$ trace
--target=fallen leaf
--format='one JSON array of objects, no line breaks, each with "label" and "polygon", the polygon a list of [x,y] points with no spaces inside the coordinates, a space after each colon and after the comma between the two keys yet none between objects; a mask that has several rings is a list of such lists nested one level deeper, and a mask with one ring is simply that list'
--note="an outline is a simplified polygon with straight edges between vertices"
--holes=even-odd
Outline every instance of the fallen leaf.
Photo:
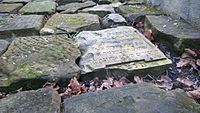
[{"label": "fallen leaf", "polygon": [[152,30],[150,29],[146,30],[145,29],[144,35],[148,40],[153,41],[154,41],[154,37],[152,35]]},{"label": "fallen leaf", "polygon": [[177,78],[176,80],[188,86],[191,86],[195,83],[193,81],[183,78]]},{"label": "fallen leaf", "polygon": [[76,94],[80,92],[81,90],[81,86],[76,77],[75,77],[71,79],[69,84],[68,87],[73,91],[70,91],[74,94]]},{"label": "fallen leaf", "polygon": [[143,83],[144,82],[143,79],[138,76],[134,76],[134,81],[137,83]]},{"label": "fallen leaf", "polygon": [[114,87],[121,87],[125,85],[121,82],[119,81],[114,81],[113,84]]},{"label": "fallen leaf", "polygon": [[198,56],[197,55],[196,52],[188,48],[185,49],[185,53],[186,53],[194,57]]},{"label": "fallen leaf", "polygon": [[160,77],[161,78],[156,81],[160,82],[172,82],[172,79],[165,75],[163,75]]},{"label": "fallen leaf", "polygon": [[187,95],[192,98],[196,100],[200,99],[200,87],[199,89],[191,91],[186,92]]},{"label": "fallen leaf", "polygon": [[184,59],[180,59],[180,60],[176,65],[176,67],[182,67],[189,66],[191,61],[195,60],[194,59],[188,58]]},{"label": "fallen leaf", "polygon": [[197,59],[196,62],[197,65],[200,66],[200,59]]}]

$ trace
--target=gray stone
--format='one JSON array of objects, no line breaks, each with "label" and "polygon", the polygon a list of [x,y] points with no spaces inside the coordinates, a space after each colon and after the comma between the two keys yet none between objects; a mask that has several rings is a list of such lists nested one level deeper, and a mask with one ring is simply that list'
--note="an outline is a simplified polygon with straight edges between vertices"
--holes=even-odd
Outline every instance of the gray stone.
[{"label": "gray stone", "polygon": [[103,91],[91,92],[92,93],[83,94],[79,96],[75,96],[64,101],[64,112],[67,113],[199,113],[200,109],[200,105],[190,98],[186,96],[182,90],[167,91],[157,88],[151,84],[131,84],[126,86],[118,88],[114,88]]},{"label": "gray stone", "polygon": [[24,5],[19,3],[17,4],[0,4],[0,13],[17,13],[19,9]]},{"label": "gray stone", "polygon": [[[79,71],[80,73],[80,68],[75,64],[76,59],[80,56],[80,52],[74,42],[67,37],[67,35],[50,35],[46,36],[35,36],[16,38],[10,45],[8,49],[0,58],[0,70],[2,70],[5,74],[4,76],[0,78],[1,79],[0,84],[0,92],[5,87],[19,87],[16,85],[9,86],[14,82],[26,79],[30,81],[33,79],[37,79],[38,77],[42,77],[42,75],[46,75],[46,79],[55,81],[61,79],[59,78],[64,78],[69,79],[73,76],[78,76]],[[27,82],[30,86],[36,84],[43,78],[39,79],[34,82]],[[19,84],[17,85],[23,85],[23,83]]]},{"label": "gray stone", "polygon": [[[125,26],[121,26],[119,27],[96,31],[84,31],[79,33],[75,38],[75,39],[79,45],[82,55],[80,59],[79,65],[82,69],[83,73],[87,73],[100,70],[100,69],[117,70],[126,70],[130,72],[131,73],[138,73],[139,75],[146,74],[151,74],[153,71],[153,75],[157,75],[165,71],[165,70],[171,63],[171,61],[165,57],[165,55],[149,41],[137,30],[131,27]],[[117,76],[121,76],[119,72]]]},{"label": "gray stone", "polygon": [[58,0],[33,0],[31,1],[38,2],[49,1],[56,2]]},{"label": "gray stone", "polygon": [[4,40],[0,40],[0,56],[5,52],[8,47],[10,43],[8,41]]},{"label": "gray stone", "polygon": [[49,88],[43,89],[45,88],[34,91],[26,91],[11,95],[7,97],[0,100],[0,112],[3,113],[46,113],[60,113],[60,108],[61,100],[58,94],[55,90]]},{"label": "gray stone", "polygon": [[25,3],[23,4],[30,2],[32,0],[3,0],[2,3]]},{"label": "gray stone", "polygon": [[114,13],[106,15],[102,20],[101,18],[101,23],[103,28],[107,28],[120,26],[127,25],[127,23],[125,19],[120,15],[116,13]]},{"label": "gray stone", "polygon": [[4,39],[7,38],[8,40],[12,38],[14,38],[18,36],[28,36],[35,35],[39,34],[39,32],[43,24],[44,16],[40,15],[24,15],[20,16],[15,16],[14,18],[10,17],[12,18],[5,18],[1,20],[0,21],[0,39]]},{"label": "gray stone", "polygon": [[99,0],[98,3],[99,4],[112,4],[110,3],[115,2],[115,0]]},{"label": "gray stone", "polygon": [[91,7],[96,5],[97,4],[92,1],[87,1],[83,3],[71,3],[64,5],[60,5],[62,6],[57,7],[57,11],[64,11],[62,12],[60,13],[77,13],[79,9],[80,10],[81,10],[85,8]]},{"label": "gray stone", "polygon": [[146,16],[146,20],[145,25],[147,29],[151,29],[153,32],[154,37],[156,37],[158,41],[160,41],[164,43],[173,49],[179,52],[181,52],[185,49],[183,48],[195,48],[199,49],[200,47],[199,42],[200,44],[200,31],[196,29],[186,22],[182,20],[177,20],[167,16],[152,16],[148,15],[150,16]]},{"label": "gray stone", "polygon": [[85,1],[83,0],[59,0],[58,3],[60,5],[64,5],[69,3],[73,3],[80,2],[78,3]]},{"label": "gray stone", "polygon": [[128,15],[129,14],[144,16],[145,15],[160,15],[163,13],[161,12],[154,7],[153,6],[143,5],[124,5],[122,6],[121,6],[115,9],[116,12],[124,16]]},{"label": "gray stone", "polygon": [[115,13],[115,11],[113,7],[114,6],[108,5],[98,5],[96,6],[95,6],[91,8],[87,8],[80,11],[78,12],[85,13],[89,13],[96,14],[101,17],[107,16],[106,15],[111,13]]},{"label": "gray stone", "polygon": [[23,7],[23,8],[19,10],[19,13],[24,14],[50,14],[55,13],[56,8],[57,4],[56,2],[50,1],[43,1],[41,2],[30,2]]},{"label": "gray stone", "polygon": [[44,27],[45,28],[42,28],[40,33],[43,34],[53,34],[68,33],[79,32],[85,30],[96,30],[100,29],[100,25],[99,18],[97,15],[83,13],[80,13],[76,14],[54,14],[47,22]]}]

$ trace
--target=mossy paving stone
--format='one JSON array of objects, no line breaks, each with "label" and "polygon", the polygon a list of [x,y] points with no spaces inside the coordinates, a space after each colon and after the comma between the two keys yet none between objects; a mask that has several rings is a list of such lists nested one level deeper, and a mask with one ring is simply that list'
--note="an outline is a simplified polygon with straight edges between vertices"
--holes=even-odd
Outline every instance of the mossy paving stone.
[{"label": "mossy paving stone", "polygon": [[44,1],[40,2],[34,1],[36,2],[30,2],[24,6],[24,7],[19,10],[19,13],[24,14],[51,14],[55,13],[56,9],[57,3],[52,1]]},{"label": "mossy paving stone", "polygon": [[[83,31],[78,34],[75,38],[78,44],[81,51],[82,55],[80,59],[79,65],[82,69],[83,74],[87,74],[90,78],[89,73],[93,72],[97,75],[103,77],[105,72],[100,70],[108,70],[115,75],[112,76],[120,77],[125,75],[123,71],[127,71],[129,77],[133,77],[133,74],[142,75],[146,74],[157,75],[162,74],[171,63],[171,61],[157,48],[148,40],[137,30],[131,27],[125,26],[121,26],[119,27],[96,31]],[[87,75],[84,76],[87,77]]]},{"label": "mossy paving stone", "polygon": [[129,14],[133,14],[137,15],[135,14],[140,14],[141,16],[148,15],[160,15],[163,13],[161,12],[154,7],[153,6],[143,5],[122,5],[124,6],[120,6],[116,8],[115,9],[116,12],[124,16],[125,16]]},{"label": "mossy paving stone", "polygon": [[10,17],[6,17],[2,19],[1,18],[0,25],[0,39],[4,39],[11,40],[16,37],[23,36],[27,36],[38,35],[40,30],[43,25],[44,16],[40,15],[23,15],[21,16]]},{"label": "mossy paving stone", "polygon": [[[23,37],[15,39],[11,44],[8,49],[0,58],[0,70],[2,70],[5,75],[1,77],[0,82],[1,86],[0,87],[0,91],[11,84],[13,82],[18,81],[21,79],[38,79],[38,83],[40,81],[38,77],[42,79],[44,77],[49,80],[55,80],[55,81],[61,78],[65,78],[68,79],[72,77],[73,76],[77,76],[80,71],[79,67],[75,64],[76,59],[80,56],[80,53],[73,41],[67,38],[67,35],[50,35],[48,36],[37,36]],[[37,81],[34,82],[36,83],[32,82],[32,85],[37,84]],[[42,75],[46,75],[47,76],[42,76]]]},{"label": "mossy paving stone", "polygon": [[3,0],[2,3],[23,3],[24,4],[30,2],[32,0]]},{"label": "mossy paving stone", "polygon": [[91,7],[96,5],[96,3],[92,1],[85,1],[87,2],[79,3],[71,3],[59,6],[58,8],[57,6],[57,11],[64,11],[62,12],[60,13],[77,13],[79,9],[80,10],[81,10],[85,8]]},{"label": "mossy paving stone", "polygon": [[99,17],[96,15],[84,13],[80,13],[76,14],[54,14],[47,22],[44,27],[44,28],[41,29],[40,33],[43,34],[53,34],[70,33],[79,32],[85,30],[96,30],[100,29],[100,26]]},{"label": "mossy paving stone", "polygon": [[64,113],[199,113],[200,109],[200,105],[198,104],[192,99],[186,96],[182,90],[165,91],[159,88],[158,88],[151,84],[147,84],[142,83],[144,84],[130,84],[126,86],[115,88],[113,88],[101,91],[93,92],[88,93],[77,96],[72,97],[64,100]]},{"label": "mossy paving stone", "polygon": [[200,31],[196,29],[186,22],[182,20],[177,20],[167,16],[158,16],[148,15],[147,17],[146,15],[145,25],[146,29],[151,29],[153,32],[153,34],[156,39],[157,40],[167,45],[172,49],[179,53],[181,53],[183,52],[185,48],[191,48],[200,49]]},{"label": "mossy paving stone", "polygon": [[19,3],[17,4],[0,4],[0,13],[17,13],[19,9],[24,5]]}]

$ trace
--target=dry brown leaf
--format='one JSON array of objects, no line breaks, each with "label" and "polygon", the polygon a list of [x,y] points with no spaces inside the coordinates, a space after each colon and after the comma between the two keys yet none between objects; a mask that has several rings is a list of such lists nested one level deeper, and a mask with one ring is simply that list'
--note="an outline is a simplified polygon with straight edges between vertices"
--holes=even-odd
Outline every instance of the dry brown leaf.
[{"label": "dry brown leaf", "polygon": [[200,59],[197,59],[196,62],[197,65],[200,66]]},{"label": "dry brown leaf", "polygon": [[146,30],[145,29],[144,35],[148,40],[153,41],[154,41],[154,37],[152,35],[152,30],[150,29]]},{"label": "dry brown leaf", "polygon": [[192,57],[196,57],[197,56],[196,52],[188,48],[186,48],[185,50],[185,54],[186,53],[192,56]]},{"label": "dry brown leaf", "polygon": [[123,82],[118,81],[114,81],[113,84],[114,87],[122,87],[124,85]]},{"label": "dry brown leaf", "polygon": [[193,81],[183,78],[177,78],[176,80],[188,86],[191,86],[195,83]]},{"label": "dry brown leaf", "polygon": [[182,67],[189,66],[191,61],[195,60],[194,59],[188,58],[184,59],[181,59],[176,65],[176,67]]},{"label": "dry brown leaf", "polygon": [[76,77],[75,77],[71,79],[69,84],[68,87],[73,91],[70,91],[74,94],[76,94],[80,92],[81,90],[81,86]]},{"label": "dry brown leaf", "polygon": [[138,76],[134,76],[134,81],[137,83],[143,83],[144,82],[143,79]]},{"label": "dry brown leaf", "polygon": [[187,95],[192,98],[196,100],[200,99],[200,89],[195,90],[186,92]]},{"label": "dry brown leaf", "polygon": [[165,75],[162,75],[159,80],[156,81],[160,82],[172,82],[172,79]]}]

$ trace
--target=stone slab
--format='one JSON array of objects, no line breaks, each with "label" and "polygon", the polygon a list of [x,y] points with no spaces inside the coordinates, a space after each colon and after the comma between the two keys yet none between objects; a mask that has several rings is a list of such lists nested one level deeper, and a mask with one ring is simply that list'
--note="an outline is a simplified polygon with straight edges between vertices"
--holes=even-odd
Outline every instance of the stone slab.
[{"label": "stone slab", "polygon": [[24,5],[19,3],[17,4],[0,4],[0,13],[17,13],[19,9]]},{"label": "stone slab", "polygon": [[184,92],[181,90],[165,91],[156,87],[151,84],[131,84],[126,86],[118,88],[106,89],[108,90],[94,92],[83,94],[79,96],[75,96],[64,100],[64,113],[199,113],[200,109],[200,105],[198,104],[192,99],[183,94]]},{"label": "stone slab", "polygon": [[107,14],[114,13],[115,13],[115,11],[113,7],[114,6],[108,5],[99,5],[89,8],[84,9],[78,12],[85,13],[89,13],[98,15],[99,17],[103,17],[107,15]]},{"label": "stone slab", "polygon": [[44,1],[40,2],[30,2],[23,7],[23,8],[19,10],[19,13],[24,14],[51,14],[55,13],[56,9],[57,3],[52,1]]},{"label": "stone slab", "polygon": [[81,0],[59,0],[58,3],[60,5],[64,5],[70,3],[80,3],[85,1]]},{"label": "stone slab", "polygon": [[120,6],[114,10],[116,11],[116,12],[124,16],[128,15],[129,14],[139,14],[143,16],[144,15],[160,15],[163,13],[161,12],[154,7],[153,6],[141,5],[122,5],[124,6]]},{"label": "stone slab", "polygon": [[24,4],[30,2],[32,0],[3,0],[2,3],[23,3]]},{"label": "stone slab", "polygon": [[174,19],[168,16],[158,16],[148,15],[147,17],[146,15],[146,20],[145,25],[147,29],[152,29],[154,37],[159,41],[167,45],[176,51],[181,52],[183,52],[184,48],[194,48],[199,49],[200,47],[200,31],[193,27],[189,24],[183,20],[180,20]]},{"label": "stone slab", "polygon": [[45,28],[42,28],[40,33],[43,34],[55,34],[66,33],[79,32],[85,30],[96,30],[100,29],[100,25],[99,18],[97,15],[82,13],[78,13],[80,14],[54,14],[47,22],[44,27]]},{"label": "stone slab", "polygon": [[8,41],[4,40],[0,40],[0,56],[5,52],[8,47],[10,43]]},{"label": "stone slab", "polygon": [[[33,79],[37,79],[37,80],[33,82],[27,82],[31,88],[30,83],[31,83],[31,85],[37,84],[42,78],[38,79],[38,77],[43,77],[45,74],[45,78],[49,80],[55,81],[61,78],[69,79],[73,76],[78,76],[79,71],[80,73],[80,68],[76,65],[75,61],[80,55],[80,53],[74,41],[70,40],[67,36],[68,35],[50,35],[46,36],[35,36],[16,38],[10,45],[8,49],[0,58],[0,70],[2,70],[5,75],[0,78],[0,91],[5,87],[19,87],[16,85],[8,86],[11,84],[15,82],[15,81],[19,81],[24,79],[28,81],[30,81]],[[25,84],[21,83],[17,84],[22,86]]]},{"label": "stone slab", "polygon": [[26,91],[11,95],[7,97],[0,100],[0,112],[3,113],[46,113],[44,112],[51,113],[60,113],[60,108],[61,100],[58,93],[54,90],[49,88],[43,89],[45,88],[34,91]]},{"label": "stone slab", "polygon": [[96,5],[96,3],[92,1],[87,1],[83,3],[71,3],[59,6],[58,8],[57,6],[57,11],[64,11],[62,12],[60,13],[77,13],[79,9],[80,10],[81,10],[85,8],[91,7]]},{"label": "stone slab", "polygon": [[[162,73],[171,62],[170,60],[166,58],[164,54],[149,41],[137,30],[131,27],[125,26],[121,26],[119,27],[96,31],[84,31],[79,33],[75,38],[77,42],[82,53],[82,56],[80,60],[79,65],[82,69],[83,73],[87,73],[92,72],[96,70],[103,69],[110,69],[127,70],[131,72],[137,71],[141,71],[140,75],[141,74],[146,70],[147,74],[149,69],[153,70],[153,68],[159,69]],[[158,72],[154,71],[154,75],[159,75],[158,70],[156,71]]]},{"label": "stone slab", "polygon": [[9,38],[10,39],[14,38],[18,36],[28,36],[35,35],[39,34],[39,30],[40,30],[43,24],[44,16],[40,15],[24,15],[20,16],[15,16],[14,18],[10,17],[2,19],[0,23],[1,24],[0,29],[0,38],[3,39]]}]

